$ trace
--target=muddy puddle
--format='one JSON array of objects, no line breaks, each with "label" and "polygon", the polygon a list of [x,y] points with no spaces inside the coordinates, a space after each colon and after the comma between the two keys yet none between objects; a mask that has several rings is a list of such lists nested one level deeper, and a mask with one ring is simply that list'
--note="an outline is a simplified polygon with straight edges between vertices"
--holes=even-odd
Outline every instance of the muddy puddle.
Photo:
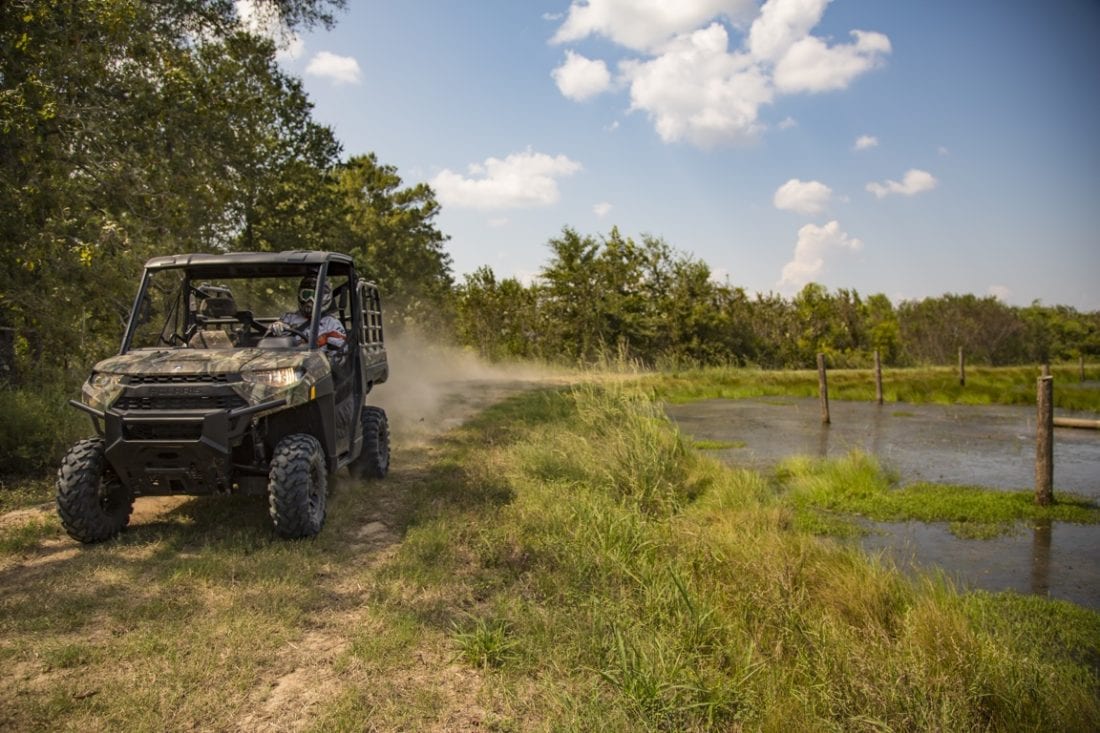
[{"label": "muddy puddle", "polygon": [[[839,458],[855,448],[873,454],[905,484],[923,481],[981,486],[1001,490],[1031,490],[1034,486],[1035,456],[1035,411],[1034,407],[913,405],[834,402],[830,405],[832,425],[823,426],[817,399],[763,398],[748,400],[713,400],[667,407],[668,414],[694,439],[719,441],[736,446],[709,452],[732,465],[767,470],[791,454]],[[1010,536],[987,540],[961,540],[950,533],[946,524],[906,523],[870,523],[871,533],[861,542],[867,551],[888,553],[903,568],[938,567],[966,587],[1050,595],[1100,611],[1100,526],[1055,523],[1051,526],[1027,527]],[[1055,428],[1054,491],[1070,491],[1100,502],[1100,431]]]}]

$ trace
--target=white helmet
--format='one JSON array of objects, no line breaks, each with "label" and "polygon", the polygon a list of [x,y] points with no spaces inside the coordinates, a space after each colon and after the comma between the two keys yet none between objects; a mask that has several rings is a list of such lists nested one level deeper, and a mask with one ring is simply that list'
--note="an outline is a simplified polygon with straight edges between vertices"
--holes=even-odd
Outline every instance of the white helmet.
[{"label": "white helmet", "polygon": [[[307,317],[311,316],[317,293],[317,276],[306,276],[300,282],[298,292],[299,313]],[[331,308],[332,302],[332,290],[326,281],[321,295],[321,310],[323,314]]]}]

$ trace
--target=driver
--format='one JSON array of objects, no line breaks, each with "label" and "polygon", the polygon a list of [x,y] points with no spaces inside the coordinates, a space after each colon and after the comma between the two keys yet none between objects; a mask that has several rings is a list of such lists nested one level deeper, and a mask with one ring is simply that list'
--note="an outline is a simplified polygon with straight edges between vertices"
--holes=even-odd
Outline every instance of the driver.
[{"label": "driver", "polygon": [[[318,296],[316,276],[309,275],[300,280],[298,291],[298,311],[285,313],[280,319],[271,324],[269,330],[272,335],[281,336],[292,333],[291,328],[305,333],[308,329],[316,297]],[[320,293],[322,314],[319,324],[318,345],[326,348],[327,353],[342,352],[346,349],[346,331],[340,320],[330,313],[333,298],[331,289],[326,281],[323,291]],[[305,339],[294,333],[297,344],[305,343]]]}]

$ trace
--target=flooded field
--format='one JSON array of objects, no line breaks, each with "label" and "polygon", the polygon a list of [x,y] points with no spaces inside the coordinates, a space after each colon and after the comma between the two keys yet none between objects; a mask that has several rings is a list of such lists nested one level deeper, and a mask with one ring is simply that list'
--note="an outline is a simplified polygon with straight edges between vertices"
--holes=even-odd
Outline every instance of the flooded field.
[{"label": "flooded field", "polygon": [[[668,413],[692,438],[727,442],[735,447],[710,452],[731,465],[767,470],[788,455],[839,457],[856,448],[875,455],[884,466],[896,472],[903,485],[920,481],[981,486],[1001,490],[1028,490],[1034,488],[1035,454],[1035,411],[1034,407],[913,405],[832,402],[830,426],[822,426],[817,399],[765,398],[749,400],[712,400],[668,407]],[[992,540],[960,540],[948,531],[946,524],[906,523],[870,523],[871,533],[862,542],[867,551],[887,551],[902,567],[941,567],[965,586],[1048,595],[1100,610],[1100,526],[1053,523]],[[1100,431],[1056,428],[1054,452],[1054,492],[1070,491],[1100,502]]]}]

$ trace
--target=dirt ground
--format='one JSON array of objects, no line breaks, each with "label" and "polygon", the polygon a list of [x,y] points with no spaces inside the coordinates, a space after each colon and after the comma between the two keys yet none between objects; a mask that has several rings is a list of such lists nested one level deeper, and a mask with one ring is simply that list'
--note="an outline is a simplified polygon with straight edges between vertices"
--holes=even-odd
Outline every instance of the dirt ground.
[{"label": "dirt ground", "polygon": [[[439,452],[441,436],[493,404],[517,392],[563,380],[544,372],[486,367],[462,352],[438,350],[422,342],[391,346],[391,378],[367,400],[386,409],[390,420],[393,450],[390,475],[373,486],[361,526],[352,536],[350,548],[359,569],[375,568],[393,556],[401,540],[399,530],[410,489],[426,479]],[[316,725],[318,711],[331,704],[331,690],[339,688],[338,658],[349,648],[352,633],[373,623],[360,586],[364,574],[358,573],[348,582],[338,576],[326,581],[333,598],[342,598],[321,623],[311,623],[297,642],[287,645],[257,680],[232,729],[252,731],[298,731]],[[417,730],[483,730],[487,714],[480,705],[481,679],[479,673],[449,656],[436,654],[428,646],[410,663],[384,681],[397,699],[406,691],[433,689],[441,691],[433,706],[437,713],[434,722],[418,721]],[[36,581],[84,549],[65,536],[44,540],[35,551],[0,558],[0,573],[8,593]],[[139,497],[135,503],[129,531],[157,524],[201,497]],[[7,675],[0,687],[0,696],[17,696],[29,690],[47,690],[58,671],[29,669]],[[2,524],[55,520],[52,503],[0,516]]]}]

